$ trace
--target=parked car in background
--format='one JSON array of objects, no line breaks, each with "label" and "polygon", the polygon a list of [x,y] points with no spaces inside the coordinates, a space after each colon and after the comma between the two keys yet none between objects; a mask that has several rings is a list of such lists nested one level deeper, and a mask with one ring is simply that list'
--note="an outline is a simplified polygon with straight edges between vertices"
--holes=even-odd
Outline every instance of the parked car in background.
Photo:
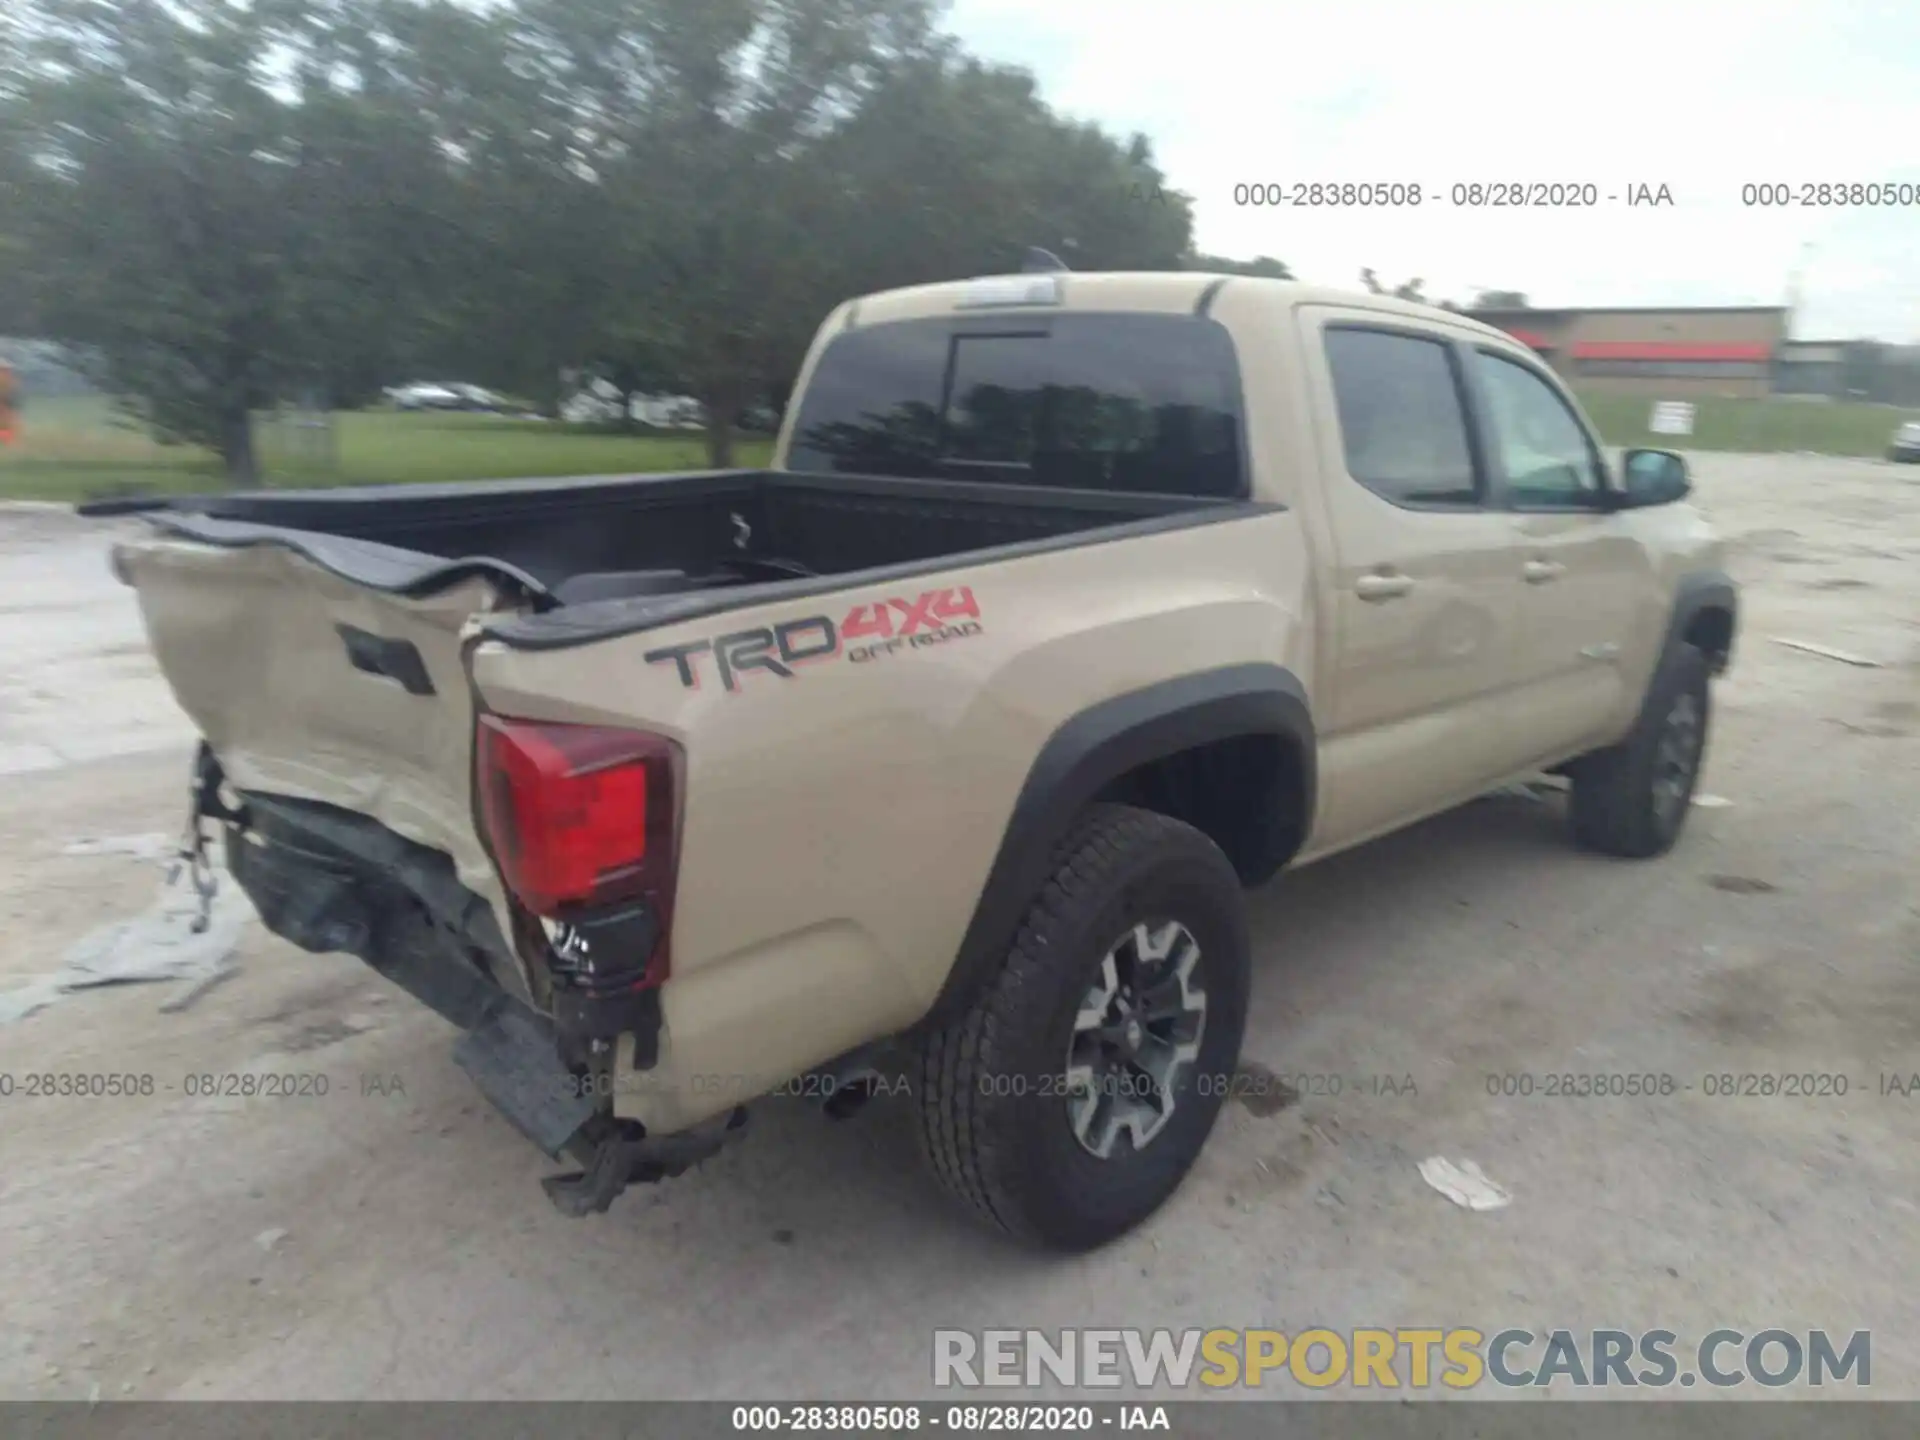
[{"label": "parked car in background", "polygon": [[444,410],[460,409],[464,402],[460,395],[445,385],[420,382],[389,388],[384,392],[397,409],[410,411],[435,409]]},{"label": "parked car in background", "polygon": [[620,398],[612,386],[596,380],[566,398],[560,405],[559,414],[563,421],[573,424],[611,423],[620,417]]},{"label": "parked car in background", "polygon": [[509,402],[503,397],[478,385],[454,383],[447,386],[463,398],[465,409],[476,412],[499,413],[511,408]]},{"label": "parked car in background", "polygon": [[497,412],[505,408],[505,402],[498,396],[480,386],[456,382],[415,382],[403,386],[391,387],[385,392],[396,408],[405,411],[436,410],[448,411]]},{"label": "parked car in background", "polygon": [[697,430],[706,427],[706,414],[704,406],[691,397],[677,396],[668,398],[663,405],[664,424],[670,428]]},{"label": "parked car in background", "polygon": [[1894,462],[1905,463],[1920,462],[1920,422],[1909,422],[1900,426],[1893,435],[1888,451],[1888,458]]},{"label": "parked car in background", "polygon": [[[695,398],[682,395],[637,393],[626,398],[627,416],[636,423],[658,429],[699,430],[705,426],[704,410]],[[564,401],[560,412],[562,420],[577,424],[610,424],[620,419],[623,397],[618,389],[604,379],[595,379]]]}]

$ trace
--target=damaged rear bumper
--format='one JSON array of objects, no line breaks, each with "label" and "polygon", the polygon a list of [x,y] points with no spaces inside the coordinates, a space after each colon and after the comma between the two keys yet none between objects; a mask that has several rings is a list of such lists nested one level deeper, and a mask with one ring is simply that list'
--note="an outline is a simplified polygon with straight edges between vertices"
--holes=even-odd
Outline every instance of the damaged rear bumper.
[{"label": "damaged rear bumper", "polygon": [[549,1020],[516,1003],[508,1003],[456,1043],[454,1057],[486,1097],[531,1140],[553,1158],[572,1157],[582,1168],[576,1172],[548,1177],[542,1183],[549,1198],[562,1213],[575,1217],[606,1211],[627,1186],[675,1177],[743,1134],[747,1115],[742,1107],[710,1124],[674,1135],[649,1135],[638,1121],[615,1118],[595,1100],[592,1072],[578,1072],[559,1063],[559,1036]]},{"label": "damaged rear bumper", "polygon": [[233,804],[219,800],[222,779],[217,762],[204,748],[195,772],[193,825],[216,820],[225,832],[228,869],[273,933],[312,953],[351,953],[462,1030],[453,1057],[500,1112],[549,1157],[574,1161],[581,1169],[545,1181],[548,1196],[566,1214],[603,1212],[626,1186],[675,1176],[743,1134],[745,1115],[738,1109],[680,1134],[651,1135],[639,1121],[613,1116],[611,1067],[620,1036],[632,1035],[636,1068],[653,1065],[659,1046],[660,1012],[655,991],[586,991],[554,977],[549,996],[553,1014],[539,1013],[516,994],[517,964],[490,905],[459,882],[450,857],[401,837],[368,817],[315,802],[245,792]]}]

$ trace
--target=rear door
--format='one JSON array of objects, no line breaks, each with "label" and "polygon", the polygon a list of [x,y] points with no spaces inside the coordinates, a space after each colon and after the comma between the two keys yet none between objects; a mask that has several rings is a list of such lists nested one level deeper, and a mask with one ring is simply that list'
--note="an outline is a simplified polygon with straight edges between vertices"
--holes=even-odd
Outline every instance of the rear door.
[{"label": "rear door", "polygon": [[1495,507],[1476,433],[1469,420],[1464,356],[1451,333],[1358,309],[1312,306],[1301,311],[1317,417],[1334,417],[1316,436],[1336,554],[1333,558],[1334,653],[1331,703],[1320,761],[1327,793],[1321,833],[1329,846],[1349,843],[1458,800],[1512,768],[1513,742],[1502,701],[1511,674],[1518,616],[1514,518]]},{"label": "rear door", "polygon": [[1657,590],[1648,553],[1632,534],[1628,519],[1606,505],[1610,481],[1600,448],[1569,399],[1538,366],[1502,348],[1474,346],[1469,367],[1496,495],[1513,518],[1519,547],[1516,570],[1521,608],[1509,719],[1524,762],[1553,762],[1605,739],[1628,702],[1622,662],[1643,600]]}]

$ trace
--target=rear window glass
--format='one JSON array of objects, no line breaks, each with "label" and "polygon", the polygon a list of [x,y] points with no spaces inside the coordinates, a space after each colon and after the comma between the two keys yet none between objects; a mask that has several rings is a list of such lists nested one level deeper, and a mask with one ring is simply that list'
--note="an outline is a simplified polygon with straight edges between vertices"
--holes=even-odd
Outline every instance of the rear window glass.
[{"label": "rear window glass", "polygon": [[1468,443],[1465,412],[1448,345],[1437,339],[1363,329],[1329,327],[1324,336],[1349,474],[1371,491],[1394,504],[1474,506],[1478,500],[1478,482]]},{"label": "rear window glass", "polygon": [[802,397],[787,465],[791,470],[971,480],[1050,487],[1221,496],[1244,494],[1239,373],[1231,341],[1217,322],[1185,315],[1086,313],[1010,319],[990,326],[931,318],[851,330],[830,340]]}]

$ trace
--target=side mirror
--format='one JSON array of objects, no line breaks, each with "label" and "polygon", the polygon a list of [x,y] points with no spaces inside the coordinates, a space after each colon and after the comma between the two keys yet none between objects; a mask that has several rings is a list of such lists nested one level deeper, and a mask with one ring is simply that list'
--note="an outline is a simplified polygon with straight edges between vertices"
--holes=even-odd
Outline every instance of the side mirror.
[{"label": "side mirror", "polygon": [[1630,449],[1623,454],[1622,467],[1625,506],[1634,508],[1675,503],[1687,497],[1691,491],[1691,480],[1686,460],[1675,452],[1653,449]]}]

